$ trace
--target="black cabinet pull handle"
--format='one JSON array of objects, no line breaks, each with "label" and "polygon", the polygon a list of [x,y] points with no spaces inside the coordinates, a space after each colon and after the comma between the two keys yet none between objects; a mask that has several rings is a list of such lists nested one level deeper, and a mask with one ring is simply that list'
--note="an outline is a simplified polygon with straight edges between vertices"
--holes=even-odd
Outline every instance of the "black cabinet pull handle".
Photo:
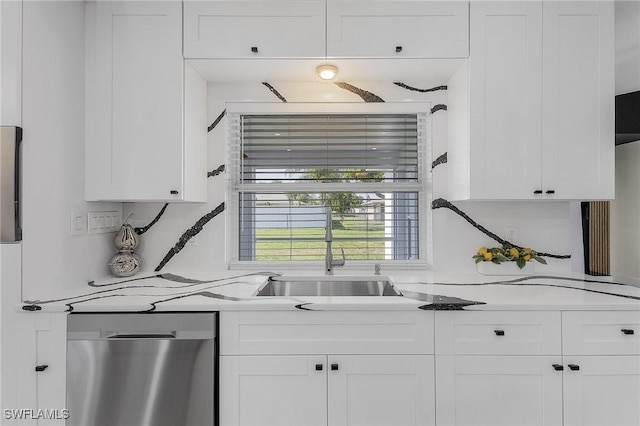
[{"label": "black cabinet pull handle", "polygon": [[254,53],[258,53],[258,47],[254,46],[251,47],[251,52]]},{"label": "black cabinet pull handle", "polygon": [[339,369],[339,365],[337,364],[331,364],[331,370],[333,371],[337,371]]},{"label": "black cabinet pull handle", "polygon": [[534,190],[533,193],[536,194],[541,194],[544,192],[541,190]]},{"label": "black cabinet pull handle", "polygon": [[547,189],[546,194],[555,194],[555,190],[548,190]]},{"label": "black cabinet pull handle", "polygon": [[35,367],[35,371],[38,372],[42,372],[46,370],[49,366],[47,365],[39,365]]},{"label": "black cabinet pull handle", "polygon": [[179,194],[179,191],[175,190],[170,190],[170,194],[172,195],[176,195]]},{"label": "black cabinet pull handle", "polygon": [[634,333],[635,333],[633,329],[621,329],[621,332],[626,335],[634,335]]},{"label": "black cabinet pull handle", "polygon": [[562,371],[564,370],[564,366],[559,364],[554,364],[552,365],[554,369],[554,370],[558,371]]},{"label": "black cabinet pull handle", "polygon": [[323,369],[323,364],[316,364],[315,366],[315,370],[318,371],[322,371]]},{"label": "black cabinet pull handle", "polygon": [[494,332],[496,335],[497,336],[503,336],[505,335],[505,331],[503,330],[494,330]]},{"label": "black cabinet pull handle", "polygon": [[580,369],[581,368],[577,365],[573,364],[568,364],[569,369],[573,371],[579,371]]},{"label": "black cabinet pull handle", "polygon": [[395,52],[398,53],[402,52],[403,48],[402,46],[396,46],[395,48]]}]

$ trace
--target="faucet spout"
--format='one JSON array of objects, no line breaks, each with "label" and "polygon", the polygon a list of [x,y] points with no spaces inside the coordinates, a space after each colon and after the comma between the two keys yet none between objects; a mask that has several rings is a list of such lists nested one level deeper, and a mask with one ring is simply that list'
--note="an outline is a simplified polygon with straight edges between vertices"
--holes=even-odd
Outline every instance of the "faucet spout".
[{"label": "faucet spout", "polygon": [[325,275],[333,275],[333,268],[336,267],[344,266],[345,262],[345,257],[344,250],[340,248],[342,256],[342,259],[338,261],[334,261],[332,251],[332,216],[331,207],[327,207],[326,215],[325,238],[326,245],[325,260]]}]

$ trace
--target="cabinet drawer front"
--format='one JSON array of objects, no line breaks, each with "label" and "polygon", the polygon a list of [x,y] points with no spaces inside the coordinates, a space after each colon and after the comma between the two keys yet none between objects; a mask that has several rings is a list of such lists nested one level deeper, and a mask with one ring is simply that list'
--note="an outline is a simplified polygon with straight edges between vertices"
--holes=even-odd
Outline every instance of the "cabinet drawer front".
[{"label": "cabinet drawer front", "polygon": [[640,354],[640,311],[618,311],[614,312],[604,311],[602,312],[563,312],[562,320],[563,324],[563,355],[617,355]]},{"label": "cabinet drawer front", "polygon": [[355,353],[378,354],[433,354],[433,312],[337,312],[220,312],[220,353],[224,355],[263,354],[315,354],[319,353],[338,354]]},{"label": "cabinet drawer front", "polygon": [[435,348],[437,354],[532,355],[552,355],[561,353],[560,312],[437,312],[436,317],[436,339]]},{"label": "cabinet drawer front", "polygon": [[207,1],[184,1],[184,57],[189,58],[282,58],[286,57],[309,58],[323,58],[325,54],[325,1],[305,1]]}]

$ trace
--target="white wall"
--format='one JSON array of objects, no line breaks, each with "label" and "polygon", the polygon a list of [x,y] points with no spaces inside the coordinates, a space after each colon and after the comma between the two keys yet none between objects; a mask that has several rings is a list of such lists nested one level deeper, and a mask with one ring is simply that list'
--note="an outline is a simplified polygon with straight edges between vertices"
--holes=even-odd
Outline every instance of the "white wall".
[{"label": "white wall", "polygon": [[616,198],[611,204],[611,274],[616,276],[630,277],[640,281],[640,150],[640,142],[634,142],[616,146]]},{"label": "white wall", "polygon": [[[516,227],[518,232],[515,242],[544,252],[570,254],[572,249],[570,212],[569,203],[557,202],[525,202],[499,203],[461,202],[456,205],[489,230],[504,236],[504,227]],[[138,252],[143,258],[145,270],[152,270],[187,228],[225,199],[225,174],[208,179],[208,203],[204,205],[185,205],[171,204],[158,223],[141,237],[142,242]],[[495,242],[474,228],[453,212],[439,208],[433,214],[434,269],[441,271],[470,272],[476,269],[471,257],[480,245],[495,246]],[[166,265],[164,271],[205,271],[225,268],[225,221],[236,220],[224,214],[213,219],[198,236],[196,246],[187,246]],[[225,102],[251,101],[260,102],[281,102],[260,82],[245,83],[209,83],[209,124],[225,109]],[[363,102],[360,97],[329,83],[302,83],[269,81],[289,102]],[[389,102],[403,102],[418,101],[447,104],[447,91],[424,93],[410,92],[391,83],[402,79],[389,75],[389,82],[348,82],[377,95]],[[225,162],[225,119],[208,135],[208,170],[212,170]],[[432,117],[433,159],[447,151],[446,141],[447,111],[438,111]],[[134,226],[145,226],[156,214],[163,204],[126,203],[124,214],[135,213]],[[447,164],[442,164],[434,170],[434,198],[447,198]],[[447,82],[430,80],[426,71],[423,81],[404,81],[409,85],[422,88],[438,86]],[[571,260],[551,261],[546,271],[571,271]]]},{"label": "white wall", "polygon": [[616,63],[615,67],[616,73],[616,95],[640,90],[640,2],[636,0],[615,0],[615,25]]},{"label": "white wall", "polygon": [[84,203],[84,1],[25,1],[23,7],[23,54],[22,95],[23,165],[23,299],[43,298],[65,288],[77,287],[89,281],[109,274],[106,265],[114,251],[112,244],[113,234],[89,235],[72,237],[70,233],[71,211],[110,210],[121,208],[121,204]]}]

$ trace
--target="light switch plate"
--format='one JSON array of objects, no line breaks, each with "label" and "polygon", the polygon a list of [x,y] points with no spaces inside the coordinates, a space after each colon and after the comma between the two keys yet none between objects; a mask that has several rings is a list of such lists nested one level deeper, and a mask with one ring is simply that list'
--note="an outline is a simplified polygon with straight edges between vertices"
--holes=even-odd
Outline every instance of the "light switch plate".
[{"label": "light switch plate", "polygon": [[87,220],[85,212],[71,212],[70,221],[70,233],[72,236],[83,235],[87,233]]},{"label": "light switch plate", "polygon": [[105,211],[101,212],[87,212],[87,230],[88,234],[96,234],[114,232],[118,230],[122,223],[122,214],[118,211]]}]

